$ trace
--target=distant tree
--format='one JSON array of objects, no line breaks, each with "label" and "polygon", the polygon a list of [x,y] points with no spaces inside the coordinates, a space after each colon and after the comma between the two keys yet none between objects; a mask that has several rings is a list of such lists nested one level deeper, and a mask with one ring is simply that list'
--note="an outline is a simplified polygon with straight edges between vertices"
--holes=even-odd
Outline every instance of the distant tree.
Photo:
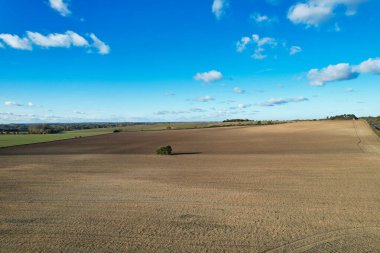
[{"label": "distant tree", "polygon": [[246,122],[251,120],[248,119],[227,119],[223,121],[224,123],[231,122]]},{"label": "distant tree", "polygon": [[355,116],[357,115],[352,114],[342,114],[344,115],[339,115],[328,117],[327,118],[327,119],[332,120],[349,120],[356,119],[354,120],[359,119]]},{"label": "distant tree", "polygon": [[156,154],[161,155],[172,155],[172,148],[169,144],[168,146],[164,146],[159,148],[159,149],[156,150]]}]

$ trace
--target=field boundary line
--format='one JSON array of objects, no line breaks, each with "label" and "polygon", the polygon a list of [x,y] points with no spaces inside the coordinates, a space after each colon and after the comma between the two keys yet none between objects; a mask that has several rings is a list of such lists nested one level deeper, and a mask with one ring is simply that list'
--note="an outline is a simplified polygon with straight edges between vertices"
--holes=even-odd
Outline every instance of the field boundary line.
[{"label": "field boundary line", "polygon": [[361,145],[362,141],[362,140],[359,135],[358,132],[356,121],[357,120],[353,120],[353,124],[355,131],[356,137],[357,137],[359,141],[358,140],[357,145],[362,152],[365,153],[366,153],[362,147]]}]

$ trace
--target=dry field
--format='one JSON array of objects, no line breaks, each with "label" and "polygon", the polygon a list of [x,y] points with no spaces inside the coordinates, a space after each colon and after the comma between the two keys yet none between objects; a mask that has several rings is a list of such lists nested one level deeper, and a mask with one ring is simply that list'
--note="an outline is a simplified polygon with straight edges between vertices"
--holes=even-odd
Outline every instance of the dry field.
[{"label": "dry field", "polygon": [[[239,127],[149,132],[130,132],[0,149],[0,252],[207,252],[380,252],[380,141],[364,121],[321,121],[317,122],[302,122],[260,127]],[[153,154],[157,146],[172,144],[176,155],[162,158]]]}]

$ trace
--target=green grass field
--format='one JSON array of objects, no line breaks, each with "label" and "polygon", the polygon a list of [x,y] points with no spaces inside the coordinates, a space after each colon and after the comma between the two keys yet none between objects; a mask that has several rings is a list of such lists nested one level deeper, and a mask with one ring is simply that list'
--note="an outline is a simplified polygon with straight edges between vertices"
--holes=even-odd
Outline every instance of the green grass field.
[{"label": "green grass field", "polygon": [[[138,125],[134,125],[123,127],[117,128],[101,128],[91,129],[72,131],[56,134],[8,134],[0,135],[0,147],[8,147],[12,146],[29,144],[52,141],[92,136],[104,134],[111,134],[116,129],[118,129],[124,132],[139,131],[150,131],[173,130],[189,129],[204,128],[219,127],[236,126],[242,126],[257,125],[257,122],[251,121],[246,122],[237,122],[215,123],[206,123],[202,122],[198,123],[162,123],[158,124]],[[264,125],[268,122],[263,122]]]},{"label": "green grass field", "polygon": [[98,135],[112,133],[114,129],[112,128],[101,128],[97,129],[93,129],[73,131],[66,132],[58,134],[20,134],[16,135],[12,134],[6,135],[0,135],[0,147],[7,147],[11,146],[29,144],[42,142],[46,142],[58,140],[70,139],[78,137],[85,137]]}]

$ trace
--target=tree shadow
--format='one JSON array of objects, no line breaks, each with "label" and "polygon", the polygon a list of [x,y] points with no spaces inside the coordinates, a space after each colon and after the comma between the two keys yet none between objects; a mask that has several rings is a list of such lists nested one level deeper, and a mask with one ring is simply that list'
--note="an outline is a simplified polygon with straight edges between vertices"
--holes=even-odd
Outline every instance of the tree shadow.
[{"label": "tree shadow", "polygon": [[174,156],[181,155],[193,155],[202,154],[202,152],[175,152],[171,154]]}]

